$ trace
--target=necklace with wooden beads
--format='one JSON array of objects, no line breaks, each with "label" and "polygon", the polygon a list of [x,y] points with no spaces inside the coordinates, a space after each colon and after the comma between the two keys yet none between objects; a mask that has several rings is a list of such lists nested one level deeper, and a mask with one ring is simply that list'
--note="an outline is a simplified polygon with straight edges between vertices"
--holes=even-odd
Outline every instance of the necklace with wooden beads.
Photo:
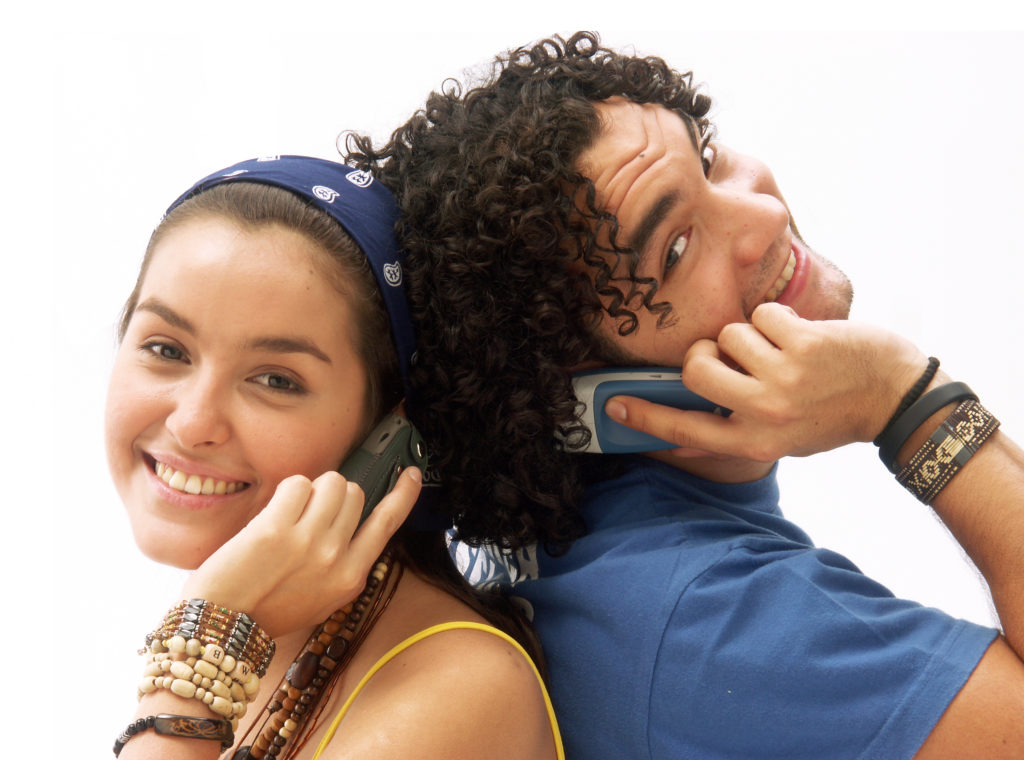
[{"label": "necklace with wooden beads", "polygon": [[[300,751],[314,731],[338,679],[392,598],[403,573],[403,567],[394,561],[389,548],[378,560],[368,577],[366,586],[355,601],[336,611],[315,630],[292,663],[268,704],[240,741],[241,746],[231,756],[231,760],[261,760],[268,757],[277,760],[289,760]],[[254,729],[259,731],[251,745],[245,744]]]}]

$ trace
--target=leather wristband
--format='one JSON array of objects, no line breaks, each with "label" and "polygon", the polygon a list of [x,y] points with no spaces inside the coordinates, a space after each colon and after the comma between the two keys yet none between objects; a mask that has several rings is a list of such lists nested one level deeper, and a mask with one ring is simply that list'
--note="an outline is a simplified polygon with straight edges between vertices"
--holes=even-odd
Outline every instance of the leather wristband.
[{"label": "leather wristband", "polygon": [[891,472],[896,473],[900,470],[895,459],[898,452],[914,432],[931,416],[952,402],[968,399],[977,401],[979,397],[963,382],[952,382],[931,390],[915,402],[888,427],[877,439],[880,459]]},{"label": "leather wristband", "polygon": [[921,376],[904,396],[896,410],[890,418],[885,427],[873,441],[874,445],[878,446],[883,438],[893,425],[911,405],[919,399],[927,386],[934,377],[938,369],[940,362],[936,357],[929,357],[928,364]]}]

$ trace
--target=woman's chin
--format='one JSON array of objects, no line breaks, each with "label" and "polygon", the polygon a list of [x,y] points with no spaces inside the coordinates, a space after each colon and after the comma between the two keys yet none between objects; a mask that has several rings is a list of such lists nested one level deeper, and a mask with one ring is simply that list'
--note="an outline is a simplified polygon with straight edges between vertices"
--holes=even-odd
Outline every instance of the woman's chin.
[{"label": "woman's chin", "polygon": [[158,533],[140,530],[133,531],[136,544],[143,555],[157,563],[185,570],[193,570],[197,568],[212,554],[216,547],[206,547],[192,543],[186,543],[172,538],[162,532]]}]

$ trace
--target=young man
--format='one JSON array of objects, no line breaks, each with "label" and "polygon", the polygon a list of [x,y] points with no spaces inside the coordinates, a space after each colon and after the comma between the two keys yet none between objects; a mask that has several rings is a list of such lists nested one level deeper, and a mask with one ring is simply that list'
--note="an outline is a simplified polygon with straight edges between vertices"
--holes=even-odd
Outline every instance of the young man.
[{"label": "young man", "polygon": [[[509,552],[540,541],[533,563],[520,563],[515,593],[532,603],[571,757],[1019,757],[1024,751],[1024,560],[1024,454],[997,431],[929,501],[988,580],[1005,635],[895,598],[841,557],[818,548],[779,512],[773,461],[878,437],[912,385],[921,399],[950,383],[913,345],[890,332],[845,322],[852,292],[846,277],[803,242],[768,167],[711,141],[708,99],[660,59],[621,55],[602,48],[591,34],[511,52],[480,87],[435,95],[380,153],[361,145],[364,158],[397,193],[405,213],[411,298],[418,326],[417,423],[435,445],[444,495],[465,540],[517,534]],[[733,412],[728,418],[673,410],[626,397],[609,401],[607,413],[681,447],[648,457],[583,457],[570,451],[587,442],[569,381],[574,370],[603,365],[680,365],[688,387]],[[955,399],[926,411],[893,439],[897,468],[924,477],[914,455],[944,420],[976,430],[992,424],[983,409],[965,424]]]}]

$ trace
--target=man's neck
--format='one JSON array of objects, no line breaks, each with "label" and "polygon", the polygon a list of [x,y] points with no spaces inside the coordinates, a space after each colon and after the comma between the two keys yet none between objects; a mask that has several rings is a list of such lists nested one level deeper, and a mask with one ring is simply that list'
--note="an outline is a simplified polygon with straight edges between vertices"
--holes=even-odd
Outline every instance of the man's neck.
[{"label": "man's neck", "polygon": [[748,482],[760,479],[767,475],[775,464],[774,462],[766,463],[743,459],[702,457],[680,457],[672,454],[671,450],[649,452],[647,456],[675,467],[696,476],[710,481],[724,483],[735,483]]}]

